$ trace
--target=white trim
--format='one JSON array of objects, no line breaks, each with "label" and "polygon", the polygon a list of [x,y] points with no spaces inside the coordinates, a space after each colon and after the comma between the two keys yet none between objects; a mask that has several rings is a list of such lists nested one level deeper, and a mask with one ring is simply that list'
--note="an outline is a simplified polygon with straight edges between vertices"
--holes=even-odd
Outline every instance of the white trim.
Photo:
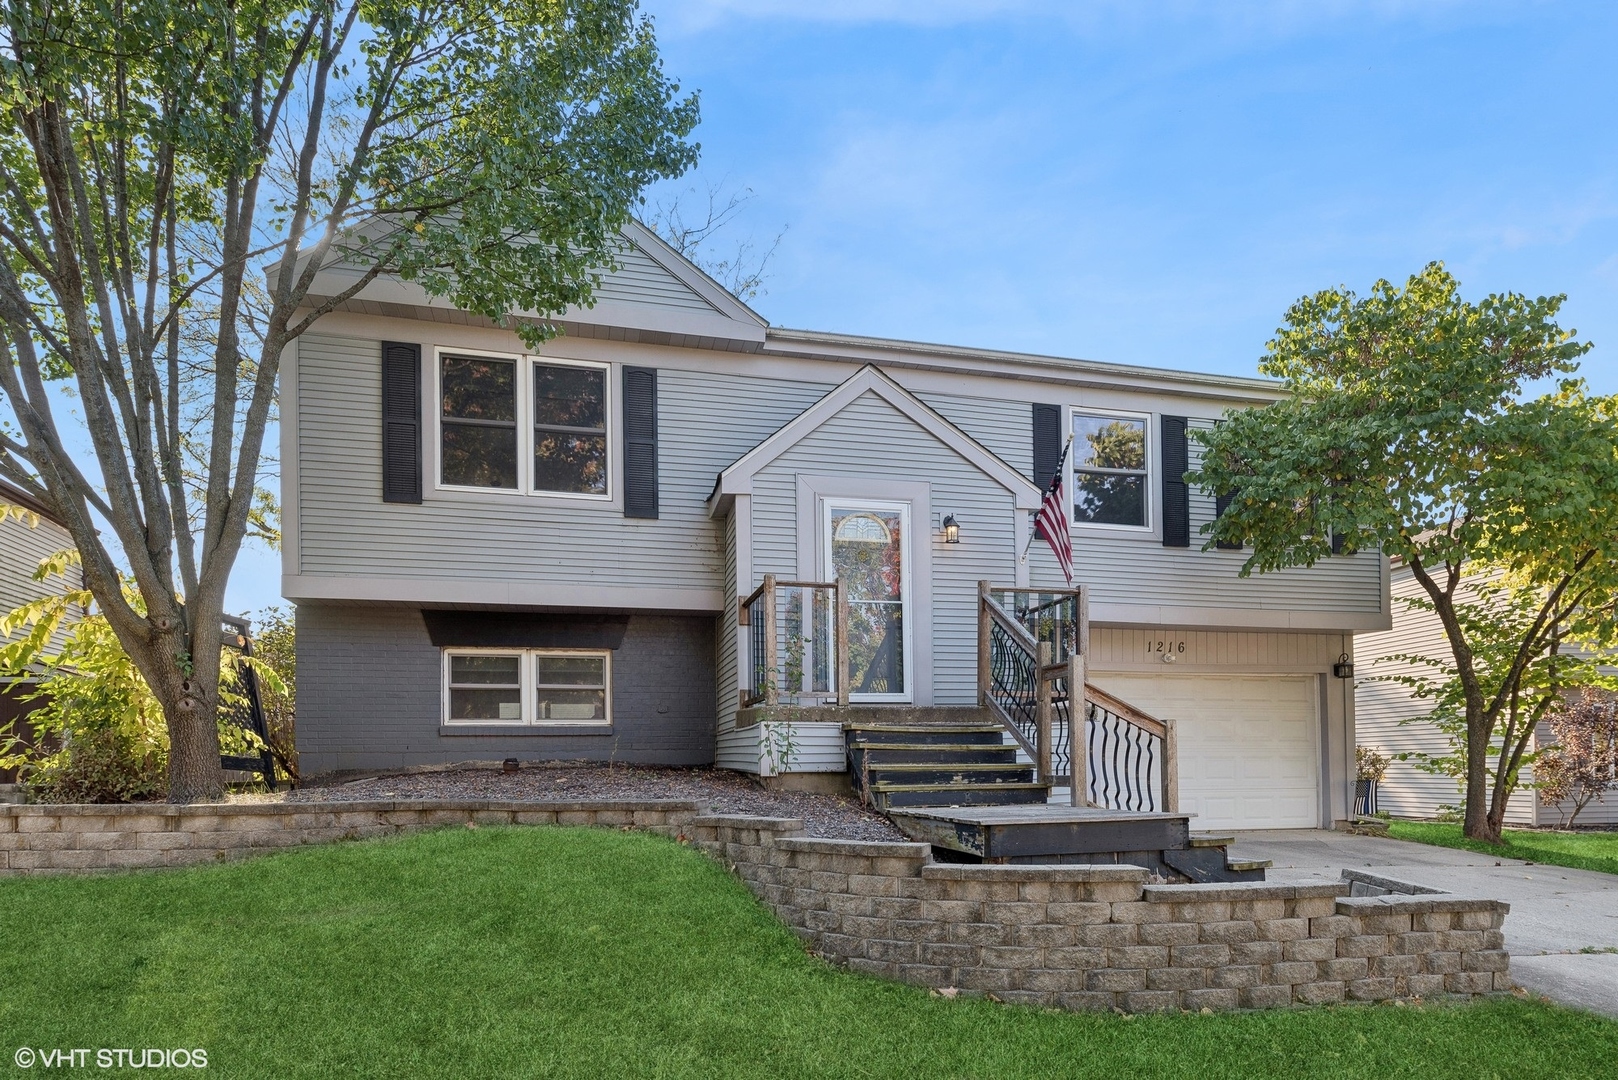
[{"label": "white trim", "polygon": [[[1152,450],[1159,422],[1153,413],[1085,405],[1067,405],[1064,411],[1066,434],[1074,438],[1074,420],[1079,416],[1140,421],[1144,423],[1144,463],[1143,505],[1144,525],[1123,525],[1079,521],[1074,515],[1076,499],[1076,475],[1080,471],[1075,463],[1076,453],[1069,452],[1064,466],[1069,528],[1088,532],[1151,536],[1157,531],[1153,507],[1160,497],[1160,462]],[[1119,470],[1113,475],[1136,475],[1133,471]]]},{"label": "white trim", "polygon": [[[613,724],[612,650],[594,649],[486,647],[458,646],[441,648],[441,702],[440,723],[441,727],[501,727],[505,728],[590,727],[609,727]],[[450,660],[457,656],[512,656],[518,658],[519,719],[453,719],[450,714]],[[535,660],[543,656],[585,656],[602,658],[603,664],[604,719],[561,718],[541,719],[537,717],[538,684]]]},{"label": "white trim", "polygon": [[[534,727],[559,726],[610,726],[613,722],[612,665],[612,651],[605,649],[530,648],[525,650],[524,671],[525,678],[530,677],[528,684],[532,714],[528,722]],[[539,684],[534,661],[543,656],[578,656],[601,657],[603,664],[603,719],[556,718],[540,719],[537,715]],[[585,690],[595,687],[580,687]]]},{"label": "white trim", "polygon": [[[524,494],[535,497],[611,503],[615,501],[617,457],[613,447],[622,436],[621,421],[615,420],[617,405],[615,389],[614,365],[610,363],[531,354],[526,357],[524,373],[528,381],[527,392],[523,400],[529,415],[524,430],[527,446],[523,460],[528,474]],[[560,492],[533,488],[535,424],[533,413],[533,370],[538,365],[595,369],[602,371],[603,387],[603,437],[605,446],[607,483],[603,494]]]},{"label": "white trim", "polygon": [[[300,429],[298,404],[301,393],[299,359],[299,338],[295,338],[283,348],[280,360],[280,383],[278,428],[281,468],[280,484],[281,500],[281,559],[283,580],[289,575],[297,575],[301,570],[300,495],[301,489],[298,446]],[[379,342],[373,374],[377,381],[380,403],[381,347]]]},{"label": "white trim", "polygon": [[1249,608],[1176,606],[1092,601],[1090,608],[1091,626],[1131,628],[1166,626],[1237,632],[1267,630],[1321,633],[1354,633],[1388,630],[1392,623],[1387,612],[1350,612],[1258,607]]},{"label": "white trim", "polygon": [[[520,727],[528,724],[531,708],[528,691],[529,680],[525,676],[524,649],[491,647],[483,648],[464,647],[441,649],[441,702],[440,725],[445,726],[485,726]],[[451,683],[450,674],[452,658],[458,656],[513,656],[518,662],[519,717],[515,719],[495,719],[483,718],[460,720],[452,719],[450,713],[450,701]]]},{"label": "white trim", "polygon": [[710,517],[721,514],[735,495],[751,494],[756,474],[865,393],[872,393],[886,401],[1013,495],[1014,508],[1036,510],[1043,493],[1027,478],[875,367],[868,364],[721,472],[709,502]]},{"label": "white trim", "polygon": [[741,322],[749,322],[760,328],[767,328],[769,323],[651,230],[633,219],[622,229],[629,241],[651,260],[684,284],[725,317]]},{"label": "white trim", "polygon": [[913,604],[915,565],[914,553],[918,547],[913,532],[915,516],[910,501],[821,496],[818,500],[818,536],[820,540],[822,580],[831,580],[833,574],[831,544],[831,516],[834,508],[859,511],[898,512],[901,519],[900,569],[901,573],[900,614],[903,633],[901,662],[904,675],[903,692],[879,694],[850,692],[849,701],[864,703],[912,703],[917,680],[914,624],[917,620]]},{"label": "white trim", "polygon": [[[423,470],[430,470],[432,479],[431,491],[449,496],[492,496],[502,500],[521,498],[615,504],[617,456],[614,450],[615,438],[622,433],[615,418],[614,363],[544,354],[512,353],[483,349],[468,349],[434,344],[427,393],[424,397],[430,414],[431,438],[423,448]],[[517,469],[517,487],[511,488],[448,484],[442,481],[442,363],[445,356],[515,362],[516,367],[514,379]],[[534,490],[533,368],[537,365],[599,369],[603,374],[607,491],[599,494]]]},{"label": "white trim", "polygon": [[443,605],[451,607],[545,607],[718,614],[725,609],[724,592],[719,586],[658,587],[627,584],[597,585],[576,580],[563,582],[476,579],[449,577],[432,578],[344,575],[293,575],[282,577],[282,597],[292,601],[345,601]]}]

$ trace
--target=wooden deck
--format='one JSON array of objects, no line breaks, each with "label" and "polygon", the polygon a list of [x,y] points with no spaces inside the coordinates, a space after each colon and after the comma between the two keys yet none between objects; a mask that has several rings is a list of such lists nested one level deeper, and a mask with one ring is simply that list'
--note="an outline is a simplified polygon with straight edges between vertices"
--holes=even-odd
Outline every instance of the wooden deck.
[{"label": "wooden deck", "polygon": [[888,815],[909,838],[990,862],[1039,860],[1089,855],[1108,856],[1107,862],[1125,853],[1158,852],[1190,848],[1189,814],[1141,813],[1040,804],[1006,806],[895,808]]}]

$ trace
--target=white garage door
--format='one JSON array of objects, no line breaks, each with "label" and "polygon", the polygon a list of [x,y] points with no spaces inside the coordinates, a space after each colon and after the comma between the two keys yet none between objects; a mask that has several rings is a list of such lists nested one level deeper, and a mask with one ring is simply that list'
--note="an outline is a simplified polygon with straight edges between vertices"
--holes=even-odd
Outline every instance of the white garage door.
[{"label": "white garage door", "polygon": [[1319,823],[1317,727],[1317,679],[1312,676],[1241,676],[1110,674],[1092,673],[1092,682],[1157,718],[1177,720],[1180,809],[1196,814],[1192,829],[1315,828]]}]

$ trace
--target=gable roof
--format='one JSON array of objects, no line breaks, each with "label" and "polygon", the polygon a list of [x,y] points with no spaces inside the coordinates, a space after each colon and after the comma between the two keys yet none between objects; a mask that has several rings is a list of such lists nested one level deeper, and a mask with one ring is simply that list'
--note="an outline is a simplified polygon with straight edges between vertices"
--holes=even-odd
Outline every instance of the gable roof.
[{"label": "gable roof", "polygon": [[[571,335],[733,351],[757,351],[765,341],[768,323],[640,222],[630,221],[621,231],[616,270],[604,271],[590,307],[571,307],[552,318]],[[430,295],[419,283],[382,275],[337,308],[358,313],[472,325],[488,325],[489,319],[459,310],[449,298]],[[361,267],[334,259],[317,274],[308,294],[313,302],[336,294],[351,286],[362,274]],[[279,271],[279,263],[267,268],[272,279]]]},{"label": "gable roof", "polygon": [[863,395],[870,393],[884,400],[1012,494],[1016,509],[1037,509],[1044,493],[1031,481],[873,365],[866,365],[720,473],[708,502],[710,516],[721,516],[738,494],[751,494],[755,475]]}]

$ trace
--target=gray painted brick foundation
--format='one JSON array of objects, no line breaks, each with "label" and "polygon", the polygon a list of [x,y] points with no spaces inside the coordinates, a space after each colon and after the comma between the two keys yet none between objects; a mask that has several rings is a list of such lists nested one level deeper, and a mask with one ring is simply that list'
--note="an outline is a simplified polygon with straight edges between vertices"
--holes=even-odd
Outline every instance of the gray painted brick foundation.
[{"label": "gray painted brick foundation", "polygon": [[700,766],[714,761],[714,618],[705,616],[632,615],[621,647],[613,652],[613,725],[601,734],[551,733],[540,727],[513,729],[512,733],[443,735],[440,731],[441,653],[430,641],[420,610],[401,607],[363,607],[304,603],[296,608],[299,650],[297,735],[301,769],[306,777],[356,771],[383,771],[464,761],[518,758],[524,761],[578,760]]}]

